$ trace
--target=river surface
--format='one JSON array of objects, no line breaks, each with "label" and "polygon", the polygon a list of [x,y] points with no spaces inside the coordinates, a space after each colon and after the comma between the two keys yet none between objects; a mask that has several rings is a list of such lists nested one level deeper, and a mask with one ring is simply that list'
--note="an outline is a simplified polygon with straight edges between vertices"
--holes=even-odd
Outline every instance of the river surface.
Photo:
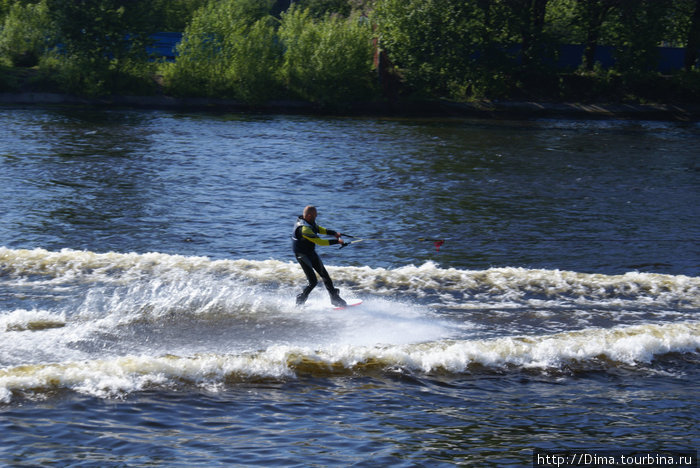
[{"label": "river surface", "polygon": [[[534,450],[696,450],[700,441],[700,123],[536,119],[520,120],[345,118],[88,109],[2,107],[0,119],[0,466],[450,466],[532,466]],[[353,245],[317,247],[343,298],[364,301],[360,306],[334,311],[324,287],[318,286],[302,309],[293,300],[306,281],[289,248],[293,223],[308,203],[319,208],[318,224],[350,235]]]}]

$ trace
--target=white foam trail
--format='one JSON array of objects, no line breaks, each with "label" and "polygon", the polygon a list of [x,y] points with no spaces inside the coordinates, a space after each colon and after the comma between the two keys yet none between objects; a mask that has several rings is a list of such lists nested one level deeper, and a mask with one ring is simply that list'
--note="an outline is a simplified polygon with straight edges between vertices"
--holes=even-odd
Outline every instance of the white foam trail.
[{"label": "white foam trail", "polygon": [[63,327],[66,323],[65,313],[58,313],[42,310],[29,310],[19,309],[0,315],[0,333],[14,331],[23,331],[27,330],[32,331]]},{"label": "white foam trail", "polygon": [[319,349],[297,346],[275,345],[261,351],[230,355],[206,353],[185,357],[171,355],[155,356],[145,355],[116,357],[93,360],[20,366],[0,369],[0,401],[10,402],[15,393],[40,392],[61,388],[103,397],[125,394],[153,387],[187,384],[212,388],[231,381],[269,379],[287,379],[309,374],[330,376],[337,373],[358,372],[399,368],[425,373],[440,372],[460,373],[469,372],[472,366],[559,369],[572,365],[585,369],[589,362],[603,362],[605,366],[614,367],[619,363],[631,366],[650,362],[657,356],[672,352],[700,353],[700,321],[671,324],[651,324],[601,329],[591,329],[540,336],[507,337],[488,340],[445,340],[416,344],[360,346],[349,344],[331,344]]},{"label": "white foam trail", "polygon": [[536,270],[521,268],[494,268],[481,271],[463,270],[452,268],[443,269],[432,262],[419,266],[410,265],[392,270],[364,267],[358,268],[348,267],[334,270],[334,276],[341,280],[356,281],[362,290],[389,293],[395,292],[397,288],[413,292],[419,297],[434,294],[439,296],[441,304],[459,308],[482,307],[489,302],[500,308],[510,305],[517,307],[522,306],[523,302],[542,303],[560,303],[563,296],[572,306],[594,303],[604,299],[608,305],[620,305],[633,300],[643,304],[660,303],[678,303],[682,306],[700,307],[700,277],[677,276],[649,273],[631,272],[621,275],[590,274],[557,270]]},{"label": "white foam trail", "polygon": [[[302,270],[294,262],[235,260],[221,260],[154,253],[97,253],[82,251],[13,250],[0,246],[0,287],[9,293],[9,310],[0,310],[0,384],[0,398],[7,401],[13,394],[64,388],[99,395],[126,393],[155,385],[219,385],[233,378],[290,378],[307,373],[362,372],[366,369],[404,368],[416,372],[470,372],[473,366],[559,369],[573,364],[602,360],[633,365],[670,351],[697,352],[700,329],[694,318],[700,303],[700,278],[632,272],[624,275],[596,275],[562,271],[503,268],[475,271],[442,268],[432,263],[393,269],[362,267],[328,267],[337,284],[365,302],[362,307],[332,312],[322,286],[313,294],[306,309],[294,308],[294,293],[304,281]],[[560,309],[570,310],[581,328],[606,321],[599,311],[618,318],[630,313],[630,320],[654,320],[652,324],[568,331],[574,322],[563,320],[560,333],[513,337],[513,330],[534,330],[528,314],[556,321],[562,317]],[[499,329],[495,338],[477,340],[464,338],[489,323],[485,317],[507,324]],[[518,320],[526,328],[508,327],[509,320]],[[469,308],[486,309],[483,313],[464,313]],[[674,323],[657,323],[661,318]]]},{"label": "white foam trail", "polygon": [[[411,265],[394,269],[363,267],[327,267],[337,283],[359,294],[387,295],[408,294],[416,298],[432,298],[439,306],[453,308],[520,307],[524,304],[533,306],[570,307],[598,305],[628,307],[631,303],[640,306],[695,308],[700,307],[700,277],[632,272],[621,275],[590,274],[556,270],[534,270],[519,268],[495,268],[479,271],[442,268],[429,262],[420,266]],[[65,249],[57,253],[41,249],[15,250],[0,247],[0,268],[14,276],[41,275],[48,277],[45,281],[58,284],[87,282],[118,283],[122,284],[142,280],[145,276],[151,281],[167,281],[192,273],[230,278],[244,284],[297,286],[305,281],[299,266],[290,261],[212,260],[205,257],[191,257],[153,253],[142,254],[98,253]],[[32,283],[40,284],[41,280],[32,278]]]},{"label": "white foam trail", "polygon": [[697,352],[700,348],[700,322],[658,325],[654,324],[618,327],[611,329],[592,329],[541,336],[506,337],[490,340],[456,341],[435,346],[419,346],[414,350],[396,359],[406,363],[409,367],[428,372],[437,369],[444,369],[453,372],[463,372],[473,363],[491,367],[514,366],[526,368],[559,368],[573,362],[584,362],[603,357],[612,361],[632,365],[640,362],[649,363],[654,356],[671,352]]},{"label": "white foam trail", "polygon": [[427,308],[408,303],[378,298],[365,299],[361,306],[337,310],[330,310],[325,297],[312,300],[310,306],[305,309],[308,313],[307,319],[320,329],[327,329],[323,336],[314,337],[316,343],[329,343],[356,346],[370,346],[380,344],[403,344],[433,341],[455,336],[457,331],[455,324],[439,318]]},{"label": "white foam trail", "polygon": [[103,397],[116,396],[142,390],[149,387],[176,385],[183,380],[196,384],[213,381],[221,381],[228,375],[237,375],[243,378],[280,378],[289,375],[289,369],[267,356],[230,356],[202,355],[190,358],[182,358],[174,356],[127,356],[110,359],[27,366],[8,369],[0,369],[0,401],[10,402],[13,391],[38,391],[57,388],[70,389],[77,392]]},{"label": "white foam trail", "polygon": [[206,257],[186,256],[157,253],[119,253],[113,252],[99,253],[66,249],[56,252],[49,251],[40,248],[31,250],[23,249],[15,250],[0,246],[0,267],[9,273],[20,276],[25,275],[42,275],[65,282],[92,281],[134,281],[142,278],[144,274],[166,278],[173,274],[196,272],[212,274],[224,274],[240,279],[246,279],[264,283],[292,278],[297,279],[304,276],[297,265],[273,260],[264,261],[236,260],[212,260]]}]

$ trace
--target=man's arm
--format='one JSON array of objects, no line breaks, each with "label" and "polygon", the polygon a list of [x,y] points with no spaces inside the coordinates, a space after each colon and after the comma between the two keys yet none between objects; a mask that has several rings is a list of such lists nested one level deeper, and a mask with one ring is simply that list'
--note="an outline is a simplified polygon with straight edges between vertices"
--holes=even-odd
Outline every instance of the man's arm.
[{"label": "man's arm", "polygon": [[323,239],[317,236],[315,232],[308,226],[303,226],[301,232],[302,236],[307,240],[317,245],[322,246],[326,246],[339,244],[340,242],[337,237],[339,237],[338,233],[332,230],[317,226],[320,234],[336,236],[336,239]]}]

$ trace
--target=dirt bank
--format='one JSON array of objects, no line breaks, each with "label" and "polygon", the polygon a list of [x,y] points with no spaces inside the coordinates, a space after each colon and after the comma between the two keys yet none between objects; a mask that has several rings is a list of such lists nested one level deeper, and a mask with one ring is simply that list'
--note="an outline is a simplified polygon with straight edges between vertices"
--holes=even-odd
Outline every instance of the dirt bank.
[{"label": "dirt bank", "polygon": [[277,101],[255,106],[228,99],[198,98],[179,98],[168,96],[115,96],[92,98],[66,94],[41,92],[21,92],[17,93],[0,93],[0,105],[19,106],[56,106],[61,105],[124,108],[186,110],[199,111],[281,113],[302,113],[344,115],[455,117],[511,118],[585,118],[696,121],[700,121],[700,105],[685,106],[672,104],[580,103],[566,102],[557,103],[547,102],[508,102],[487,101],[464,103],[442,100],[419,101],[411,100],[357,103],[338,108],[324,108],[307,102],[295,101]]}]

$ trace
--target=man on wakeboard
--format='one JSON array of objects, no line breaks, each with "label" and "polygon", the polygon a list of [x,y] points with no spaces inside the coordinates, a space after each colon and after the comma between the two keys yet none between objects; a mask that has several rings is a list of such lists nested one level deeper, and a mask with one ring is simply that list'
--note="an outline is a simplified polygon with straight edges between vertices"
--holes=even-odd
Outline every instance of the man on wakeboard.
[{"label": "man on wakeboard", "polygon": [[[310,205],[305,207],[303,215],[299,216],[295,225],[292,238],[295,257],[301,266],[308,280],[308,284],[296,298],[297,305],[303,305],[318,282],[314,269],[321,276],[328,291],[333,305],[337,307],[346,307],[346,302],[339,295],[339,290],[335,288],[329,275],[315,249],[316,245],[326,246],[346,243],[341,238],[342,234],[332,230],[324,228],[316,224],[317,211],[315,207]],[[333,236],[336,239],[321,239],[318,234]]]}]

